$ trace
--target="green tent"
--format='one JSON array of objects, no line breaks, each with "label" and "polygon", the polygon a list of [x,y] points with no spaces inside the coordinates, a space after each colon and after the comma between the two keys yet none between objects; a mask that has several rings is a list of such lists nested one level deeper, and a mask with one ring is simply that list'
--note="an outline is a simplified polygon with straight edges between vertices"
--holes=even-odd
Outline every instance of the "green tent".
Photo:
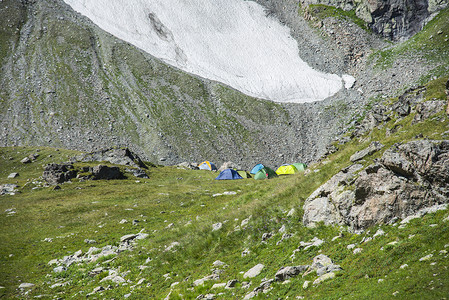
[{"label": "green tent", "polygon": [[238,173],[241,177],[246,178],[252,178],[252,177],[249,172],[248,172],[244,170],[237,170]]},{"label": "green tent", "polygon": [[258,180],[263,179],[270,179],[278,176],[275,171],[267,167],[264,167],[255,174],[254,179]]},{"label": "green tent", "polygon": [[300,172],[305,171],[305,170],[307,167],[307,165],[303,163],[293,163],[292,165],[296,167],[296,169]]}]

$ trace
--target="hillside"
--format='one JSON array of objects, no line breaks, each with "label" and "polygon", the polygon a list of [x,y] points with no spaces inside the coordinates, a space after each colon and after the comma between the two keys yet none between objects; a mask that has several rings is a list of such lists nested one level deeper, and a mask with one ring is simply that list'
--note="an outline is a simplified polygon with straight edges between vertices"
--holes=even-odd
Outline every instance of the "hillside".
[{"label": "hillside", "polygon": [[[337,144],[331,154],[304,173],[259,181],[252,179],[216,181],[214,172],[148,165],[149,180],[129,176],[121,180],[74,180],[59,185],[60,190],[45,184],[42,179],[43,165],[67,161],[79,152],[41,147],[14,147],[0,148],[0,184],[17,184],[15,195],[3,195],[0,202],[1,250],[2,298],[83,298],[87,296],[104,298],[207,299],[251,298],[303,298],[334,299],[342,297],[381,299],[396,297],[400,299],[432,299],[445,297],[449,291],[448,272],[446,264],[449,244],[447,197],[431,209],[417,211],[407,218],[396,218],[387,224],[381,222],[356,231],[348,225],[325,226],[323,222],[311,227],[303,226],[306,199],[318,188],[341,170],[353,165],[355,155],[359,156],[358,163],[367,169],[397,143],[404,145],[409,141],[447,140],[449,120],[445,110],[447,104],[435,97],[444,97],[445,81],[439,80],[430,82],[424,87],[408,92],[398,99],[386,99],[377,105],[377,110],[391,117],[368,130],[373,109],[352,129],[346,142]],[[360,156],[360,152],[375,141],[384,145],[382,149]],[[101,162],[74,163],[79,170]],[[34,155],[34,161],[26,164],[20,162],[25,156]],[[404,103],[411,103],[408,113],[399,113]],[[259,272],[253,269],[254,276],[246,272],[262,263]],[[17,178],[4,179],[12,172],[20,173]],[[435,108],[427,114],[422,105]],[[447,171],[437,175],[447,179]]]},{"label": "hillside", "polygon": [[353,19],[334,14],[318,15],[313,20],[296,1],[261,2],[266,8],[267,13],[289,28],[303,60],[316,70],[334,74],[349,74],[357,78],[354,88],[342,90],[334,96],[321,102],[301,104],[285,104],[249,97],[222,84],[194,76],[169,66],[131,45],[108,34],[60,0],[44,1],[19,1],[5,0],[0,3],[2,17],[1,40],[1,60],[0,123],[0,146],[28,145],[62,147],[86,151],[113,146],[128,146],[148,160],[170,165],[184,161],[200,161],[207,159],[218,162],[233,161],[248,167],[262,160],[279,165],[287,161],[314,161],[324,153],[326,147],[337,134],[344,132],[365,104],[377,97],[393,95],[419,82],[423,77],[440,76],[448,68],[445,59],[430,60],[421,53],[408,53],[385,64],[377,57],[384,58],[384,52],[380,52],[388,43],[358,26]]},{"label": "hillside", "polygon": [[[341,76],[347,73],[356,79],[352,87],[345,88],[325,100],[308,103],[286,103],[251,97],[229,85],[188,73],[110,34],[60,0],[0,1],[0,299],[369,299],[446,299],[449,292],[448,268],[449,234],[449,11],[446,1],[406,1],[260,0],[267,18],[288,28],[302,60],[316,71]],[[309,166],[304,172],[268,179],[215,180],[218,173],[190,168],[207,158],[219,167],[228,160],[248,171],[258,162],[275,169],[283,163],[304,162]]]}]

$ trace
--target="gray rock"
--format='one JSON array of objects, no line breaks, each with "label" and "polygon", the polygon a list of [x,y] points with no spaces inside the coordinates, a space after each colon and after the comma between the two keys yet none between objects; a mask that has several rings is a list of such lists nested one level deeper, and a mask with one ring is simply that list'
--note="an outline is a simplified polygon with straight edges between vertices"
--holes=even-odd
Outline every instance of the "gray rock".
[{"label": "gray rock", "polygon": [[20,162],[24,164],[26,164],[31,163],[31,159],[28,157],[24,157],[26,158],[23,158]]},{"label": "gray rock", "polygon": [[223,224],[219,222],[220,223],[216,223],[212,225],[212,231],[216,231],[221,229],[223,225]]},{"label": "gray rock", "polygon": [[11,179],[15,178],[19,176],[19,173],[13,173],[9,174],[7,178],[10,179]]},{"label": "gray rock", "polygon": [[44,171],[42,177],[46,182],[52,185],[56,185],[70,180],[76,177],[77,174],[72,164],[57,164],[53,163],[45,166]]},{"label": "gray rock", "polygon": [[128,168],[124,170],[129,173],[130,173],[134,176],[138,178],[141,178],[148,179],[149,177],[146,172],[142,169],[141,168],[137,168],[133,169]]},{"label": "gray rock", "polygon": [[53,270],[54,273],[59,273],[63,272],[67,270],[67,268],[63,266],[58,266],[59,267],[55,267]]},{"label": "gray rock", "polygon": [[356,230],[362,229],[377,224],[387,223],[398,218],[405,218],[413,215],[422,209],[443,203],[449,203],[449,141],[440,141],[419,140],[402,144],[398,144],[386,150],[377,163],[369,166],[358,174],[348,178],[344,173],[340,172],[314,192],[306,201],[304,207],[304,224],[311,227],[317,222],[322,221],[326,224],[348,225]]},{"label": "gray rock", "polygon": [[272,237],[272,233],[263,233],[262,237],[262,241],[266,241]]},{"label": "gray rock", "polygon": [[447,104],[447,101],[439,100],[441,101],[427,101],[419,103],[416,106],[416,113],[412,123],[413,124],[423,121],[436,114],[439,112],[444,110]]},{"label": "gray rock", "polygon": [[233,280],[229,280],[227,283],[225,288],[227,289],[234,288],[238,282],[238,280],[234,279]]},{"label": "gray rock", "polygon": [[122,236],[120,239],[120,241],[121,243],[128,242],[135,239],[138,235],[139,234],[127,234],[129,235]]},{"label": "gray rock", "polygon": [[18,185],[14,184],[2,184],[4,185],[0,185],[0,195],[15,195],[15,194],[17,191]]},{"label": "gray rock", "polygon": [[22,283],[19,285],[19,289],[26,289],[31,288],[35,286],[35,284],[29,283]]},{"label": "gray rock", "polygon": [[294,266],[282,267],[275,275],[275,280],[278,281],[284,281],[291,278],[296,276],[306,271],[311,266],[305,265],[302,265],[298,266]]},{"label": "gray rock", "polygon": [[74,161],[87,162],[100,162],[105,161],[114,164],[129,166],[137,168],[142,168],[146,169],[147,167],[143,162],[138,155],[127,148],[109,148],[111,149],[106,149],[76,156],[70,160]]},{"label": "gray rock", "polygon": [[371,155],[376,152],[380,150],[385,146],[380,143],[381,142],[374,141],[366,148],[353,154],[350,158],[351,162],[355,162],[360,160],[367,156]]},{"label": "gray rock", "polygon": [[98,165],[92,168],[92,170],[93,180],[105,180],[120,179],[124,179],[125,177],[124,176],[118,167],[110,167],[103,165]]},{"label": "gray rock", "polygon": [[207,281],[214,280],[218,280],[219,278],[219,276],[215,274],[211,274],[213,275],[209,275],[200,279],[196,280],[193,282],[193,286],[198,286],[202,285]]},{"label": "gray rock", "polygon": [[253,278],[259,275],[262,271],[264,267],[264,265],[262,264],[257,264],[246,272],[244,273],[243,277],[244,279],[249,278]]}]

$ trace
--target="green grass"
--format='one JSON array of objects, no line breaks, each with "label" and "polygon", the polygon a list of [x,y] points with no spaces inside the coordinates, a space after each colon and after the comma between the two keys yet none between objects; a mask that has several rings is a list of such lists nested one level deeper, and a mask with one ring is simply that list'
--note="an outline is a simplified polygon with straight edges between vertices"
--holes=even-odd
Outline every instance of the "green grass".
[{"label": "green grass", "polygon": [[[0,272],[1,298],[24,298],[17,288],[22,281],[36,284],[27,297],[49,295],[67,298],[82,298],[96,287],[112,285],[112,289],[101,292],[101,298],[120,298],[131,292],[131,299],[151,298],[164,299],[172,289],[171,299],[191,299],[206,293],[223,293],[218,299],[241,298],[257,286],[262,278],[272,278],[280,267],[288,265],[311,264],[313,257],[321,253],[326,254],[344,269],[334,279],[304,290],[302,286],[306,280],[314,282],[316,274],[292,278],[289,284],[274,283],[272,291],[262,297],[279,298],[302,296],[313,299],[334,299],[338,298],[375,299],[391,298],[397,292],[396,299],[432,299],[446,297],[449,290],[446,255],[442,250],[448,249],[449,231],[442,220],[449,214],[444,211],[415,220],[402,229],[392,226],[379,226],[387,233],[367,243],[360,243],[364,237],[371,237],[379,227],[372,228],[359,235],[337,227],[321,226],[311,230],[302,226],[302,203],[313,191],[342,168],[350,165],[349,158],[353,153],[366,147],[373,140],[381,141],[387,148],[395,143],[411,140],[419,133],[433,139],[447,138],[448,119],[442,112],[424,122],[412,124],[413,115],[400,119],[394,119],[357,140],[339,146],[339,150],[320,163],[311,166],[311,172],[306,176],[301,174],[262,181],[250,179],[234,181],[214,181],[217,174],[205,171],[181,170],[171,167],[157,167],[151,169],[150,179],[129,179],[110,181],[92,181],[64,183],[61,190],[55,191],[38,183],[44,163],[65,161],[77,152],[40,147],[38,161],[25,165],[18,162],[24,157],[36,152],[36,148],[0,148],[0,183],[18,183],[20,193],[14,196],[1,196],[0,201]],[[56,274],[48,264],[50,260],[72,254],[79,250],[85,252],[92,246],[118,245],[121,236],[142,231],[149,234],[148,238],[139,242],[133,251],[122,252],[116,257],[106,257],[96,262],[70,266],[67,271]],[[212,264],[217,259],[229,265],[220,276],[220,283],[236,278],[240,282],[234,290],[211,290],[214,281],[198,287],[192,287],[193,281],[211,274]],[[105,271],[93,277],[88,273],[99,266],[126,272],[125,279],[131,281],[126,286],[99,281],[109,274]],[[240,284],[244,281],[242,273],[260,262],[266,266],[261,274],[253,279],[249,290],[242,289]],[[315,237],[325,240],[323,246],[297,252],[294,259],[290,257],[301,241],[309,241]],[[278,244],[282,234],[277,231],[283,226],[294,236]],[[175,241],[181,243],[176,252],[164,251],[165,247]],[[364,250],[356,255],[346,248],[351,243]],[[242,220],[252,216],[246,228],[235,230]],[[366,166],[380,156],[383,150],[365,159]],[[265,243],[261,242],[262,234],[268,232],[275,234]],[[401,126],[394,134],[386,136],[386,128]],[[223,222],[221,230],[212,232],[212,223]],[[418,260],[431,252],[433,259],[424,263]],[[439,86],[439,81],[429,83],[428,94],[434,94],[432,86]],[[10,172],[20,172],[17,179],[5,179]],[[225,191],[236,191],[236,195],[212,196]],[[9,216],[4,211],[13,207],[17,214]],[[49,288],[57,282],[69,284],[62,287]],[[287,213],[293,207],[297,212],[288,218]],[[96,240],[96,244],[84,244],[85,239]],[[242,257],[241,252],[247,248],[251,254]],[[332,238],[342,233],[342,237],[332,242]],[[170,287],[173,282],[180,282],[174,288]],[[163,274],[169,274],[170,279],[164,279]],[[409,264],[406,269],[399,268],[404,264]],[[132,225],[132,220],[138,220],[137,225]],[[396,245],[386,245],[397,240]],[[144,283],[136,285],[143,277]],[[123,218],[127,223],[121,224]]]},{"label": "green grass", "polygon": [[358,26],[368,32],[371,32],[367,25],[365,21],[356,16],[355,10],[346,11],[342,9],[331,6],[320,4],[313,4],[308,6],[309,12],[315,17],[322,20],[327,18],[332,17],[342,20],[347,20],[351,21]]}]

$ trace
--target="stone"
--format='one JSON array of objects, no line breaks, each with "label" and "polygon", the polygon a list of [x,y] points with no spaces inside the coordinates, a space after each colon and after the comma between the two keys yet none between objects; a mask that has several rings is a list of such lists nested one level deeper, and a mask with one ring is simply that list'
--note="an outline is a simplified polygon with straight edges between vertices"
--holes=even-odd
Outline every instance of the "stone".
[{"label": "stone", "polygon": [[412,123],[413,124],[420,122],[427,119],[433,115],[437,114],[439,112],[444,110],[446,105],[447,105],[447,102],[442,100],[438,100],[440,101],[427,101],[419,103],[416,106],[416,113]]},{"label": "stone", "polygon": [[224,162],[218,170],[218,172],[224,171],[226,169],[235,169],[239,170],[243,169],[237,164],[230,161],[226,162]]},{"label": "stone", "polygon": [[92,168],[92,173],[94,181],[95,180],[107,180],[120,179],[124,179],[125,177],[124,176],[118,167],[110,167],[103,165],[97,165]]},{"label": "stone", "polygon": [[324,242],[325,241],[318,239],[320,238],[314,237],[310,242],[306,242],[300,241],[300,246],[305,248],[303,249],[306,250],[309,248],[313,247],[317,247],[321,246]]},{"label": "stone", "polygon": [[323,254],[319,254],[321,255],[318,255],[313,258],[313,262],[311,266],[313,269],[317,269],[328,266],[333,264],[332,260],[327,256]]},{"label": "stone", "polygon": [[138,178],[149,179],[149,177],[145,171],[141,168],[137,168],[133,169],[127,168],[125,171],[132,174],[133,176]]},{"label": "stone", "polygon": [[27,164],[32,162],[32,160],[28,157],[24,157],[26,158],[23,158],[20,162],[24,164]]},{"label": "stone", "polygon": [[135,234],[130,234],[128,235],[122,236],[120,239],[120,241],[121,243],[128,242],[134,239],[139,235]]},{"label": "stone", "polygon": [[29,283],[22,283],[19,285],[19,289],[27,289],[31,288],[35,286],[35,284]]},{"label": "stone", "polygon": [[272,237],[272,233],[263,233],[262,236],[262,241],[266,241],[270,238]]},{"label": "stone", "polygon": [[234,279],[233,280],[229,280],[226,284],[226,288],[225,286],[226,289],[234,288],[238,282],[238,280]]},{"label": "stone", "polygon": [[287,217],[291,217],[294,216],[296,211],[295,208],[293,208],[288,212]]},{"label": "stone", "polygon": [[353,167],[344,169],[316,190],[312,194],[305,202],[303,224],[311,228],[318,222],[322,222],[326,225],[336,224],[349,226],[355,231],[379,224],[387,224],[398,218],[406,218],[413,215],[422,210],[440,204],[447,204],[449,200],[449,141],[445,140],[441,141],[417,140],[402,144],[397,144],[386,150],[380,159],[356,175]]},{"label": "stone", "polygon": [[15,194],[17,191],[18,185],[14,184],[2,184],[4,185],[0,185],[0,195],[15,195]]},{"label": "stone", "polygon": [[225,266],[225,263],[219,260],[217,260],[213,262],[213,266],[217,267],[224,266]]},{"label": "stone", "polygon": [[100,280],[100,282],[109,281],[111,281],[117,284],[121,284],[126,282],[126,280],[122,277],[116,274],[112,274],[108,276],[107,276]]},{"label": "stone", "polygon": [[143,162],[138,155],[127,148],[111,148],[89,153],[76,156],[70,160],[72,161],[89,162],[98,162],[105,161],[114,164],[133,167],[138,168],[142,168],[147,169],[148,167]]},{"label": "stone", "polygon": [[430,260],[433,256],[433,254],[428,254],[430,255],[427,255],[419,259],[419,261],[426,261]]},{"label": "stone", "polygon": [[223,225],[223,224],[219,222],[220,223],[216,223],[212,225],[212,231],[216,231],[221,229]]},{"label": "stone", "polygon": [[217,283],[216,285],[215,283],[212,287],[212,289],[223,288],[225,288],[227,284],[225,283]]},{"label": "stone", "polygon": [[313,283],[313,285],[317,285],[323,282],[324,281],[335,278],[335,276],[336,276],[334,272],[329,272],[331,273],[327,273],[322,275],[316,279]]},{"label": "stone", "polygon": [[263,269],[264,267],[264,265],[262,264],[257,264],[246,272],[244,273],[243,277],[244,279],[249,278],[253,278],[259,275]]},{"label": "stone", "polygon": [[380,150],[384,147],[384,145],[377,141],[373,141],[368,147],[362,150],[355,153],[350,157],[350,161],[353,162],[359,161],[360,160],[367,156],[371,155]]},{"label": "stone", "polygon": [[275,275],[275,280],[278,281],[284,281],[296,276],[306,271],[310,266],[306,265],[301,265],[299,266],[292,266],[282,267]]},{"label": "stone", "polygon": [[310,281],[308,281],[306,280],[303,284],[303,289],[307,289],[309,287]]},{"label": "stone", "polygon": [[218,280],[219,278],[219,276],[215,274],[214,274],[207,276],[200,279],[196,280],[193,282],[193,286],[198,286],[202,285],[207,281],[214,280]]},{"label": "stone", "polygon": [[357,248],[353,250],[353,254],[357,254],[362,252],[364,250],[361,248]]},{"label": "stone", "polygon": [[55,185],[66,182],[76,177],[77,174],[72,164],[59,164],[51,163],[53,164],[49,164],[44,167],[44,171],[42,176],[43,180],[44,180],[51,185]]},{"label": "stone", "polygon": [[19,173],[10,173],[7,178],[10,179],[11,179],[15,178],[19,176]]},{"label": "stone", "polygon": [[63,272],[67,270],[67,268],[63,266],[58,266],[59,267],[55,267],[53,270],[54,273],[59,273]]}]

